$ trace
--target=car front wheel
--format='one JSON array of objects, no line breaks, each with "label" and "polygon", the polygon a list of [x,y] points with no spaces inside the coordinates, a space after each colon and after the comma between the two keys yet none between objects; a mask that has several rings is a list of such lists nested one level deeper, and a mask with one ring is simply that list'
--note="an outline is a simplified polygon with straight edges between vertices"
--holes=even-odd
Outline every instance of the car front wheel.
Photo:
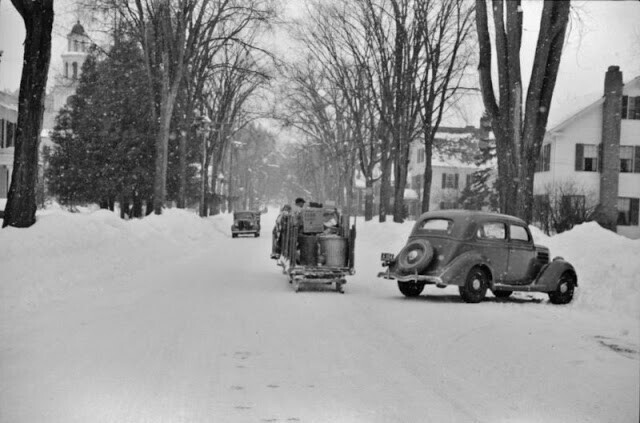
[{"label": "car front wheel", "polygon": [[401,293],[407,297],[414,297],[419,296],[422,292],[425,286],[423,283],[413,282],[398,282],[398,287]]},{"label": "car front wheel", "polygon": [[575,285],[576,285],[574,276],[570,272],[566,272],[562,274],[559,280],[555,291],[549,293],[550,302],[554,304],[567,304],[572,301],[574,293]]},{"label": "car front wheel", "polygon": [[478,267],[474,267],[470,271],[467,277],[464,285],[459,287],[459,292],[462,299],[468,303],[480,303],[484,298],[488,289],[489,279],[485,271]]}]

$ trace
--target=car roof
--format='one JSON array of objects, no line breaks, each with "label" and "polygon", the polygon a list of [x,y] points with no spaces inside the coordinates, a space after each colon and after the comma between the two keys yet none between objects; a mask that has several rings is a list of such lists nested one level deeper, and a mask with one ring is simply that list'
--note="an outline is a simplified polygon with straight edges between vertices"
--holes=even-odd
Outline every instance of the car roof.
[{"label": "car roof", "polygon": [[511,223],[516,223],[527,226],[526,224],[522,219],[509,215],[491,212],[481,211],[460,210],[456,209],[457,210],[441,210],[425,212],[416,220],[421,221],[430,218],[442,218],[451,219],[457,222],[464,220],[466,221],[493,220],[499,220]]}]

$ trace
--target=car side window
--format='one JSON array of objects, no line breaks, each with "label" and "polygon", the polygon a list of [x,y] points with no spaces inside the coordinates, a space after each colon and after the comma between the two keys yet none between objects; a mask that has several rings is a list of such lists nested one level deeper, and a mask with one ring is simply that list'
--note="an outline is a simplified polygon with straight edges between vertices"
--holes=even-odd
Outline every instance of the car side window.
[{"label": "car side window", "polygon": [[476,235],[478,239],[502,240],[506,240],[506,228],[505,224],[497,222],[487,222],[479,225],[477,230]]},{"label": "car side window", "polygon": [[516,225],[510,225],[510,239],[513,241],[529,242],[530,241],[529,234],[526,229],[522,226]]}]

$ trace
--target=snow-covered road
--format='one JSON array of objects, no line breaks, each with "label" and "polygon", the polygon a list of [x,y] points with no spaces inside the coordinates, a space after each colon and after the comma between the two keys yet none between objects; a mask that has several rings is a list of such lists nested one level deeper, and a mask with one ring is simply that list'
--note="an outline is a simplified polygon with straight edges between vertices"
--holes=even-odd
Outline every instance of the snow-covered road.
[{"label": "snow-covered road", "polygon": [[[51,301],[38,301],[37,306],[7,307],[0,311],[0,422],[422,422],[638,422],[640,365],[637,350],[637,322],[622,324],[604,314],[582,312],[570,307],[553,306],[535,297],[523,295],[508,301],[487,300],[475,305],[462,303],[455,289],[428,288],[419,299],[404,299],[392,283],[372,277],[378,269],[361,262],[357,275],[349,278],[344,296],[329,290],[295,292],[268,255],[271,240],[266,228],[261,238],[232,239],[224,230],[227,222],[220,222],[217,239],[197,242],[198,248],[176,255],[179,244],[159,250],[129,252],[127,260],[108,256],[81,266],[84,276],[104,278],[100,284],[75,285]],[[11,304],[3,287],[4,304]]]}]

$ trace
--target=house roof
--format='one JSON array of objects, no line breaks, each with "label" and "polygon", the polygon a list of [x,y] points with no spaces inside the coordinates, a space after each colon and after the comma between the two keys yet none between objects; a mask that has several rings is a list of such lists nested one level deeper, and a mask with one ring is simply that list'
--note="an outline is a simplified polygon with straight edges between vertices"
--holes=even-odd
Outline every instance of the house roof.
[{"label": "house roof", "polygon": [[[555,111],[554,115],[560,116],[560,119],[550,119],[547,132],[551,133],[560,131],[580,117],[601,106],[604,102],[604,98],[603,94],[591,93],[585,95],[573,97],[560,102],[558,105],[554,104],[553,108],[558,108],[561,110]],[[630,88],[636,86],[640,86],[640,75],[624,84],[624,88]]]}]

